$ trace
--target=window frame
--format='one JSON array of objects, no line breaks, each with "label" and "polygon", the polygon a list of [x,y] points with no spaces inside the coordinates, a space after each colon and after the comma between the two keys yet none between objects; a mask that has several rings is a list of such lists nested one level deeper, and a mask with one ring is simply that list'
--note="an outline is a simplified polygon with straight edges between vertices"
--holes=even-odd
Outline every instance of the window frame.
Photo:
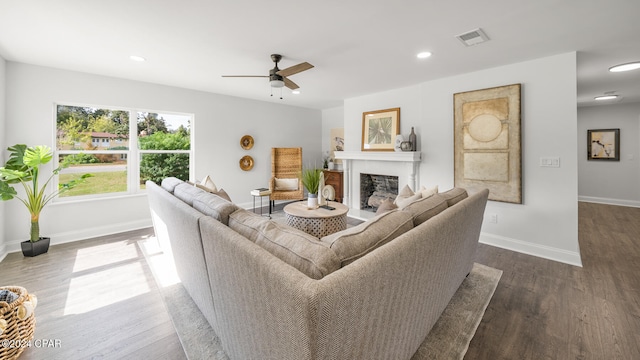
[{"label": "window frame", "polygon": [[[102,154],[126,156],[127,191],[72,196],[66,197],[56,196],[52,201],[57,203],[121,197],[142,195],[146,193],[146,189],[141,188],[140,179],[140,162],[143,154],[177,153],[189,155],[189,181],[195,178],[195,148],[194,144],[195,136],[195,113],[155,110],[119,106],[87,104],[67,102],[54,102],[53,107],[53,168],[60,166],[60,155],[81,154]],[[127,111],[129,115],[129,143],[128,150],[58,150],[57,134],[58,130],[57,124],[58,106],[84,107],[88,108]],[[162,115],[178,115],[190,118],[189,126],[190,150],[141,150],[139,146],[137,129],[139,112],[146,113],[154,113]],[[55,175],[52,184],[56,189],[59,184],[59,175]]]}]

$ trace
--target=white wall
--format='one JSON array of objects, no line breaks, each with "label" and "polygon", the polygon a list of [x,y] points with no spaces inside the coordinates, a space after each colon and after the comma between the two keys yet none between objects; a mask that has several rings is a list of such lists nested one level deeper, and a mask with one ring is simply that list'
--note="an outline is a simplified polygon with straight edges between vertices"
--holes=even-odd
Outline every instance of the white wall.
[{"label": "white wall", "polygon": [[[5,137],[6,105],[5,101],[6,97],[5,94],[6,85],[5,76],[6,62],[0,55],[0,166],[3,166],[5,161],[5,151],[6,147]],[[0,201],[0,262],[6,254],[5,241],[5,218],[4,213],[5,205],[5,201]]]},{"label": "white wall", "polygon": [[[242,206],[251,206],[250,189],[267,186],[270,175],[270,147],[303,147],[304,162],[321,162],[321,141],[320,136],[322,120],[320,111],[152,84],[16,63],[7,62],[7,118],[5,143],[45,144],[53,147],[54,103],[76,103],[118,107],[136,107],[151,110],[194,113],[195,176],[199,180],[210,174],[218,187],[224,188],[235,202]],[[52,237],[52,243],[77,240],[151,225],[146,196],[127,196],[118,198],[69,203],[54,203],[43,211],[41,226],[42,233]],[[5,222],[13,225],[4,232],[10,251],[17,251],[19,242],[28,235],[29,219],[23,205],[15,200],[6,204]],[[255,167],[246,173],[239,168],[239,159],[245,155],[253,156]],[[248,151],[241,148],[239,142],[244,134],[254,136],[255,146]]]},{"label": "white wall", "polygon": [[[438,185],[442,191],[453,187],[453,93],[518,83],[522,83],[522,147],[523,205],[490,201],[484,214],[497,214],[498,222],[494,224],[484,222],[480,242],[571,264],[581,265],[577,227],[577,145],[576,56],[574,52],[437,80],[414,86],[345,100],[344,109],[346,150],[360,151],[362,112],[397,107],[401,107],[401,131],[406,137],[413,125],[418,136],[418,149],[423,155],[419,180],[421,185],[429,186]],[[561,168],[542,168],[538,166],[540,157],[560,156]]]},{"label": "white wall", "polygon": [[[580,201],[586,201],[619,205],[640,207],[640,102],[630,104],[615,104],[602,106],[582,107],[578,109],[578,167],[579,173],[578,180],[578,192]],[[587,161],[587,130],[594,129],[610,129],[613,128],[620,128],[620,161]]]}]

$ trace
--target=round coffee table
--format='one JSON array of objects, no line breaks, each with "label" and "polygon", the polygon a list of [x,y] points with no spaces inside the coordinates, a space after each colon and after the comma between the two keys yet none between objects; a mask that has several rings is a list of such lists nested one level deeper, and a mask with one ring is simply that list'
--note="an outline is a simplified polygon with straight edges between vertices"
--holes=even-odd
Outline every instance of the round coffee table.
[{"label": "round coffee table", "polygon": [[284,211],[286,215],[287,225],[303,231],[319,238],[329,235],[347,228],[347,214],[349,209],[347,206],[337,202],[330,201],[326,202],[328,206],[335,208],[334,210],[329,210],[322,208],[308,209],[306,200],[289,204],[284,207]]}]

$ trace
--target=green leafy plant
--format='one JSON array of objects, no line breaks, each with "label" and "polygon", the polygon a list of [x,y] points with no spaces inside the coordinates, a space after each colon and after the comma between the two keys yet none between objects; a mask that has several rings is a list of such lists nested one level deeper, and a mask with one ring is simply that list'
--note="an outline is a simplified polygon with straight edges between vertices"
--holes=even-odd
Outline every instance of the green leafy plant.
[{"label": "green leafy plant", "polygon": [[306,188],[309,194],[317,194],[320,180],[320,177],[322,173],[322,169],[309,169],[311,168],[302,170],[301,178],[303,186]]},{"label": "green leafy plant", "polygon": [[[29,210],[31,218],[30,242],[35,242],[40,240],[39,222],[40,214],[45,205],[56,196],[71,189],[81,182],[92,176],[92,174],[83,174],[78,178],[59,185],[58,189],[48,194],[45,191],[48,184],[62,169],[69,166],[69,162],[65,162],[60,166],[52,171],[52,173],[40,188],[39,183],[40,167],[52,161],[53,155],[51,148],[44,146],[27,147],[23,144],[17,144],[7,149],[11,154],[4,167],[0,167],[0,198],[5,201],[15,198],[21,201]],[[25,196],[19,196],[13,185],[21,184],[25,191]]]}]

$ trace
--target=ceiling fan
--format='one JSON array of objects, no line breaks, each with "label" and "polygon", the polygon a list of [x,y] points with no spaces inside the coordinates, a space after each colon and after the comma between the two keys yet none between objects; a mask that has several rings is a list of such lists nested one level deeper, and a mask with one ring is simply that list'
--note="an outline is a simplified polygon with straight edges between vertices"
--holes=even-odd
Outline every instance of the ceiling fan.
[{"label": "ceiling fan", "polygon": [[269,71],[269,75],[224,75],[221,77],[258,77],[269,78],[271,87],[276,88],[281,88],[284,86],[292,90],[298,89],[299,86],[287,77],[315,67],[307,62],[305,62],[295,65],[282,70],[278,68],[278,62],[282,59],[282,55],[278,54],[272,54],[271,59],[275,64],[274,68]]}]

